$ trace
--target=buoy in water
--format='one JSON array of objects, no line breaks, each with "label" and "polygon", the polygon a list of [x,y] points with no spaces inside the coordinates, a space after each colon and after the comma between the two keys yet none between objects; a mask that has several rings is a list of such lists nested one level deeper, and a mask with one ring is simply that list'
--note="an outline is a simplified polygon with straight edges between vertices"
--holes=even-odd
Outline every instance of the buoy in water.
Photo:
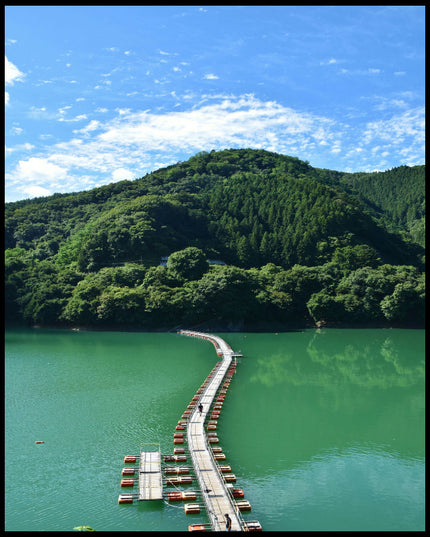
[{"label": "buoy in water", "polygon": [[181,501],[182,499],[182,493],[180,492],[169,492],[168,495],[168,501]]},{"label": "buoy in water", "polygon": [[184,508],[185,514],[200,513],[200,508],[199,504],[191,503],[189,504],[185,504]]},{"label": "buoy in water", "polygon": [[196,493],[193,491],[185,491],[181,493],[181,495],[183,500],[196,500]]},{"label": "buoy in water", "polygon": [[165,469],[165,473],[166,475],[179,474],[189,474],[189,468],[183,467],[178,467],[175,466],[171,467],[166,467]]},{"label": "buoy in water", "polygon": [[123,468],[122,473],[122,475],[134,475],[135,473],[135,468]]},{"label": "buoy in water", "polygon": [[230,473],[231,471],[231,467],[228,465],[220,465],[219,468],[222,473]]},{"label": "buoy in water", "polygon": [[119,504],[126,503],[133,503],[133,495],[129,494],[121,494],[120,496],[119,494],[118,502]]},{"label": "buoy in water", "polygon": [[236,502],[236,504],[237,508],[241,511],[250,511],[251,509],[251,505],[249,501],[245,500],[240,500]]},{"label": "buoy in water", "polygon": [[173,476],[171,477],[167,477],[166,480],[166,484],[169,485],[188,484],[192,483],[192,477],[190,476],[181,476],[175,477],[177,476]]},{"label": "buoy in water", "polygon": [[188,531],[206,531],[206,529],[205,525],[201,524],[193,524],[188,526]]},{"label": "buoy in water", "polygon": [[260,523],[257,521],[245,521],[245,531],[262,531],[262,527]]}]

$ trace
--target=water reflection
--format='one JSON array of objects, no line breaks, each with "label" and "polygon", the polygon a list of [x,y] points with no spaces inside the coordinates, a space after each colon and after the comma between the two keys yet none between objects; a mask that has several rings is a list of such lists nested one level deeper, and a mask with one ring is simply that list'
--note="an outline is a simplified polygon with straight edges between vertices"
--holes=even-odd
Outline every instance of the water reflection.
[{"label": "water reflection", "polygon": [[340,330],[264,336],[247,336],[243,349],[244,357],[238,372],[240,379],[235,385],[232,402],[224,412],[232,412],[225,424],[226,438],[237,437],[246,448],[241,452],[240,463],[244,465],[243,475],[267,475],[299,465],[333,449],[343,452],[352,445],[366,446],[371,444],[396,458],[406,460],[423,459],[425,443],[424,349],[415,332],[381,330]]},{"label": "water reflection", "polygon": [[354,445],[341,451],[336,449],[327,450],[287,470],[282,470],[255,480],[245,481],[244,486],[251,496],[255,493],[252,506],[257,512],[264,501],[257,492],[263,490],[268,497],[276,498],[276,502],[265,503],[263,523],[266,530],[282,527],[289,530],[306,531],[347,531],[352,529],[364,531],[377,530],[382,531],[419,530],[424,528],[424,493],[425,487],[423,465],[422,461],[406,461],[374,445]]},{"label": "water reflection", "polygon": [[327,337],[327,331],[315,331],[305,347],[295,345],[294,335],[289,334],[289,342],[283,337],[284,348],[279,349],[279,345],[268,347],[271,352],[263,352],[257,359],[256,373],[252,377],[253,381],[269,386],[285,383],[297,386],[316,385],[327,387],[335,387],[345,383],[369,388],[376,387],[382,388],[415,386],[423,383],[425,370],[423,342],[415,341],[413,346],[408,347],[403,340],[390,335],[385,335],[385,331],[360,331],[354,335],[354,331],[350,330],[345,333],[338,331],[337,337]]}]

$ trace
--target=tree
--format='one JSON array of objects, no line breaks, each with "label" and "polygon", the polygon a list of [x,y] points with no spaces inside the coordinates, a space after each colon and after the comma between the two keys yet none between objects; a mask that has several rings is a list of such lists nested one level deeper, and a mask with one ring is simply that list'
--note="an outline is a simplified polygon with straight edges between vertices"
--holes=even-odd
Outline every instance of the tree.
[{"label": "tree", "polygon": [[273,289],[279,292],[283,292],[291,296],[293,301],[291,309],[293,315],[301,318],[308,313],[306,307],[306,303],[314,292],[320,290],[322,286],[319,280],[319,269],[316,267],[310,267],[299,265],[295,265],[290,269],[276,274],[273,285]]},{"label": "tree", "polygon": [[188,247],[182,250],[173,253],[168,257],[167,264],[167,270],[170,276],[180,281],[199,280],[209,268],[209,264],[203,251],[196,247]]},{"label": "tree", "polygon": [[142,288],[134,288],[110,286],[100,294],[99,303],[97,307],[97,317],[101,320],[110,324],[119,325],[134,325],[143,324],[145,320],[145,305],[144,292]]},{"label": "tree", "polygon": [[[96,324],[123,322],[128,306],[132,318],[138,286],[145,300],[144,319],[152,318],[155,326],[169,318],[227,318],[297,320],[308,321],[310,314],[306,304],[314,294],[324,290],[331,299],[333,318],[382,320],[393,319],[421,319],[424,293],[424,248],[412,240],[423,242],[425,210],[425,167],[401,167],[379,174],[350,174],[314,168],[298,159],[262,150],[231,149],[199,154],[187,161],[155,171],[135,181],[125,181],[73,194],[57,195],[5,204],[5,246],[12,249],[5,256],[5,311],[7,319],[54,323],[62,321]],[[218,258],[243,270],[212,270],[204,257]],[[170,254],[169,268],[157,266],[161,257]],[[275,271],[258,269],[267,262],[279,265]],[[314,308],[323,305],[325,296],[314,298]]]},{"label": "tree", "polygon": [[398,283],[395,287],[394,291],[391,295],[387,295],[381,302],[381,308],[387,320],[397,322],[401,322],[415,319],[424,320],[425,303],[422,285],[416,286],[409,282],[405,283]]},{"label": "tree", "polygon": [[342,319],[342,309],[335,297],[331,295],[324,289],[316,293],[312,294],[306,304],[309,314],[316,323],[327,322],[336,322]]},{"label": "tree", "polygon": [[192,289],[192,301],[194,306],[201,314],[205,320],[212,319],[238,321],[248,319],[254,319],[258,305],[254,294],[253,279],[246,270],[231,266],[216,266],[201,278]]},{"label": "tree", "polygon": [[168,328],[179,325],[184,317],[184,313],[189,309],[189,295],[187,289],[179,287],[175,288],[169,287],[165,285],[159,286],[150,286],[145,289],[145,310],[147,317],[148,326],[153,327],[161,327]]},{"label": "tree", "polygon": [[350,271],[355,270],[361,267],[375,267],[382,263],[375,250],[369,246],[362,244],[358,245],[350,245],[336,249],[331,260],[345,271]]},{"label": "tree", "polygon": [[237,251],[237,255],[241,266],[245,267],[249,267],[252,262],[253,256],[253,251],[251,247],[250,241],[246,235],[242,235],[239,239],[236,247]]}]

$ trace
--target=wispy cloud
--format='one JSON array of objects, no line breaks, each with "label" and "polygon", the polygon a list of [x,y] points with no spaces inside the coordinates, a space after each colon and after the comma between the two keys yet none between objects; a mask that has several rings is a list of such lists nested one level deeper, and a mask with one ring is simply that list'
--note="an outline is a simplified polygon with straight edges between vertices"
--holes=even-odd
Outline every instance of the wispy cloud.
[{"label": "wispy cloud", "polygon": [[[403,151],[403,162],[414,164],[414,159],[422,159],[424,142],[424,111],[420,108],[402,112],[388,120],[368,122],[352,129],[348,125],[314,114],[299,112],[273,101],[263,101],[250,94],[238,96],[206,96],[198,103],[184,111],[154,112],[148,110],[136,112],[126,109],[117,110],[115,118],[106,121],[92,120],[81,129],[73,131],[75,136],[70,141],[46,147],[44,151],[18,162],[14,170],[6,176],[6,183],[20,191],[25,197],[38,188],[44,189],[50,193],[83,190],[116,180],[136,178],[160,166],[165,166],[190,157],[198,151],[239,147],[261,148],[310,160],[312,165],[326,167],[331,155],[336,155],[339,162],[343,161],[346,168],[349,164],[365,171],[366,167],[377,168],[376,159],[382,166],[387,155],[397,151],[406,140],[408,149]],[[379,148],[376,153],[371,151],[375,146]]]},{"label": "wispy cloud", "polygon": [[14,83],[15,82],[23,79],[25,75],[11,62],[9,61],[7,57],[5,57],[5,81],[6,85],[13,85]]},{"label": "wispy cloud", "polygon": [[337,59],[333,58],[331,58],[327,60],[320,61],[320,65],[333,65],[341,63],[341,61]]},{"label": "wispy cloud", "polygon": [[384,156],[388,156],[394,152],[398,152],[402,157],[403,163],[411,165],[423,158],[425,142],[425,113],[424,108],[420,107],[393,116],[389,119],[369,122],[363,132],[363,147],[367,147],[372,149],[374,154],[376,152]]},{"label": "wispy cloud", "polygon": [[[5,86],[12,86],[15,82],[24,80],[25,74],[20,71],[13,63],[9,61],[7,57],[5,57]],[[6,90],[5,95],[5,106],[9,105],[10,101],[10,94]]]}]

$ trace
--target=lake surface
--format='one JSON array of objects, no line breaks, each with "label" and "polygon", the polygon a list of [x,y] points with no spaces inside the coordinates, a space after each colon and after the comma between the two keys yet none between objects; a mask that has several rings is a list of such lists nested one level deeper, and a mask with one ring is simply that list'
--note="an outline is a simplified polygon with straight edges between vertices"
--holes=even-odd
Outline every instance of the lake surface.
[{"label": "lake surface", "polygon": [[[322,329],[273,334],[230,333],[220,334],[234,350],[244,352],[226,397],[217,431],[229,465],[253,510],[243,518],[260,522],[264,530],[320,531],[419,531],[425,529],[425,346],[423,330],[372,330]],[[131,505],[118,505],[118,494],[130,491],[120,487],[124,455],[138,454],[141,442],[160,442],[162,453],[172,453],[174,428],[183,411],[218,359],[211,343],[173,334],[7,329],[5,351],[5,529],[11,531],[69,531],[82,524],[100,531],[186,531],[189,523],[207,522],[205,514],[185,515],[183,509],[160,502],[137,502]]]}]

